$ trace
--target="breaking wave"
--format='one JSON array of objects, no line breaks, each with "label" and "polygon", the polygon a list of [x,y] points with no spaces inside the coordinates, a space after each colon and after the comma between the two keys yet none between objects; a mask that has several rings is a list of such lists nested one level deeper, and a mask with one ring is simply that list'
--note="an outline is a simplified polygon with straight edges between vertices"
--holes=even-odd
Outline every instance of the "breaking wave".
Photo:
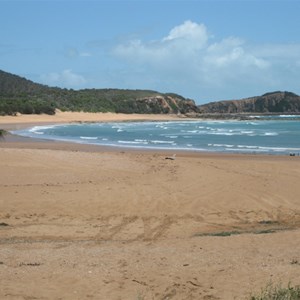
[{"label": "breaking wave", "polygon": [[69,124],[42,126],[35,126],[30,129],[15,131],[13,133],[29,137],[100,145],[133,148],[165,149],[195,151],[231,152],[250,153],[285,154],[292,152],[300,152],[300,120],[291,120],[291,117],[285,115],[280,122],[275,120],[260,120],[254,119],[250,121],[194,121],[146,122],[124,122]]}]

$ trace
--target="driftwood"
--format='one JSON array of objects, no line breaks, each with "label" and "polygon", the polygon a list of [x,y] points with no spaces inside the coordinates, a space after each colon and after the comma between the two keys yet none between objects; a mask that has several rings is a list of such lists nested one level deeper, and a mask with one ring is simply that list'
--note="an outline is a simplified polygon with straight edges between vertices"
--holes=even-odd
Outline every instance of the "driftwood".
[{"label": "driftwood", "polygon": [[174,160],[175,160],[176,156],[176,154],[171,155],[173,156],[169,156],[165,157],[165,159]]}]

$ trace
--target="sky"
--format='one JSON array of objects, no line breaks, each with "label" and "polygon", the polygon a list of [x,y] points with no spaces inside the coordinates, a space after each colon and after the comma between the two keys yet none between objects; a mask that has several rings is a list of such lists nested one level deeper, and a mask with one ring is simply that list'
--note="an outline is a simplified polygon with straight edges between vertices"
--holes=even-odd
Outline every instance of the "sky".
[{"label": "sky", "polygon": [[102,0],[34,0],[0,0],[0,69],[46,85],[73,89],[102,88],[144,89],[176,93],[194,100],[198,104],[221,100],[238,99],[280,90],[300,94],[300,0],[112,0],[108,1]]}]

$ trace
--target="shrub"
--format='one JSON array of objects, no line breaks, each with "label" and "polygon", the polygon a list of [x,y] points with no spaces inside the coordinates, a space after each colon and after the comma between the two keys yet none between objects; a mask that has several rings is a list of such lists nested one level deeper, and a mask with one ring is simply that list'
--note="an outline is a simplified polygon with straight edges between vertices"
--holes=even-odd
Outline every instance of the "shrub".
[{"label": "shrub", "polygon": [[251,296],[250,300],[299,300],[300,298],[300,286],[296,286],[292,287],[290,284],[285,288],[281,286],[281,284],[275,286],[271,283],[269,283],[261,292],[259,295],[255,296]]},{"label": "shrub", "polygon": [[0,138],[4,138],[4,137],[7,133],[8,132],[2,129],[0,129]]}]

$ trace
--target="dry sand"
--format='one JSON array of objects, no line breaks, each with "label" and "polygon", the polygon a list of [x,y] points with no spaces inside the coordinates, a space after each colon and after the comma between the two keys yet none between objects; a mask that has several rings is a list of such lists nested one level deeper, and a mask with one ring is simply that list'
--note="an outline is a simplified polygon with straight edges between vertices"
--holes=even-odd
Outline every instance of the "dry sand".
[{"label": "dry sand", "polygon": [[[173,153],[141,151],[113,150],[105,148],[55,142],[43,142],[8,137],[0,143],[0,299],[247,299],[270,282],[300,284],[300,157],[178,153],[176,160],[166,160],[165,156]],[[57,122],[42,116],[0,117],[0,127],[13,128],[36,122]],[[87,121],[87,115],[78,114],[73,120],[61,118],[58,122]],[[229,236],[212,236],[224,232],[240,233]]]},{"label": "dry sand", "polygon": [[[57,111],[55,115],[43,115],[45,114],[38,115],[28,115],[6,116],[0,116],[0,124],[16,124],[21,123],[25,124],[32,123],[55,123],[78,122],[93,122],[114,121],[153,120],[170,120],[177,119],[181,116],[173,115],[162,115],[140,114],[127,114],[105,113],[95,113],[73,112],[63,112]],[[184,116],[180,117],[184,119]]]}]

